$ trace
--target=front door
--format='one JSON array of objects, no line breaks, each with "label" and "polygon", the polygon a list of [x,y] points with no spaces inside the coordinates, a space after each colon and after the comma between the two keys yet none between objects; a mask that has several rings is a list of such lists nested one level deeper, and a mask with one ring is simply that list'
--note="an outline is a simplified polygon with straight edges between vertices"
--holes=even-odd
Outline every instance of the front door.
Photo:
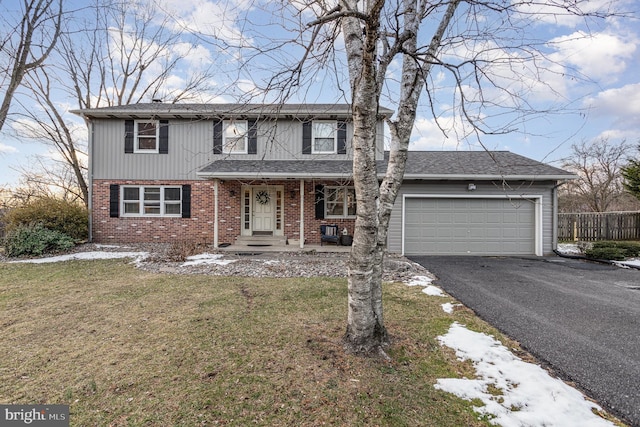
[{"label": "front door", "polygon": [[253,228],[253,233],[255,234],[272,235],[274,230],[275,208],[275,193],[268,187],[255,187],[253,190]]}]

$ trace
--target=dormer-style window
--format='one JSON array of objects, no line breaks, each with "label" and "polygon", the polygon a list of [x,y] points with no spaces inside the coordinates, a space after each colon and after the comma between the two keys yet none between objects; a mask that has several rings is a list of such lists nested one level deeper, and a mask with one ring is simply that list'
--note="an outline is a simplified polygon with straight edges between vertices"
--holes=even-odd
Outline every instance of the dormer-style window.
[{"label": "dormer-style window", "polygon": [[135,120],[134,137],[135,144],[134,152],[141,152],[158,153],[159,126],[158,121]]},{"label": "dormer-style window", "polygon": [[332,154],[336,153],[337,147],[337,121],[313,121],[312,130],[312,154]]},{"label": "dormer-style window", "polygon": [[233,121],[224,121],[223,144],[223,149],[224,153],[243,154],[248,154],[248,122],[245,120],[235,120]]}]

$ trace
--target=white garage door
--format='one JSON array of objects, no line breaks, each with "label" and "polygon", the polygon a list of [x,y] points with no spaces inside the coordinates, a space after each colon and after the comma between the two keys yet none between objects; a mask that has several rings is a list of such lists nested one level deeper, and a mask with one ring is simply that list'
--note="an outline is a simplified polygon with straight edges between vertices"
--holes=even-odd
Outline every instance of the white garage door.
[{"label": "white garage door", "polygon": [[519,199],[485,199],[477,198],[467,199],[445,198],[405,198],[404,254],[412,255],[535,255],[535,201]]}]

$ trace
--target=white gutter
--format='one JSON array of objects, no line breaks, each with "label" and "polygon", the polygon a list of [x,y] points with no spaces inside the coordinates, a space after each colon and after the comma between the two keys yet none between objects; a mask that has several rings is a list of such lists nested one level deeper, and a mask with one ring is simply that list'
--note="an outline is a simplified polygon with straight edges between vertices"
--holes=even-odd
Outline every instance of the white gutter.
[{"label": "white gutter", "polygon": [[[545,181],[552,180],[557,181],[562,180],[577,179],[577,175],[478,175],[456,174],[445,175],[425,174],[404,174],[404,180],[425,180],[430,181],[453,180],[481,180],[485,181],[489,180],[510,181]],[[238,179],[244,178],[265,179],[307,179],[318,178],[329,179],[334,178],[338,179],[351,178],[353,174],[337,173],[311,173],[307,172],[303,173],[291,173],[283,172],[263,173],[231,172],[197,172],[196,175],[201,178]],[[379,179],[384,178],[385,174],[383,173],[377,175]]]}]

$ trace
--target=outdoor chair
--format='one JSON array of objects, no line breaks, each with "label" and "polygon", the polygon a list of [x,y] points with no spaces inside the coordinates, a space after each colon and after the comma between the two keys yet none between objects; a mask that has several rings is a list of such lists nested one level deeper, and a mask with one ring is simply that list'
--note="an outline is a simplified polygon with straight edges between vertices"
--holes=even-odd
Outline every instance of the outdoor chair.
[{"label": "outdoor chair", "polygon": [[335,225],[320,225],[321,233],[321,246],[326,242],[332,242],[339,246],[340,238],[338,226],[334,224]]}]

